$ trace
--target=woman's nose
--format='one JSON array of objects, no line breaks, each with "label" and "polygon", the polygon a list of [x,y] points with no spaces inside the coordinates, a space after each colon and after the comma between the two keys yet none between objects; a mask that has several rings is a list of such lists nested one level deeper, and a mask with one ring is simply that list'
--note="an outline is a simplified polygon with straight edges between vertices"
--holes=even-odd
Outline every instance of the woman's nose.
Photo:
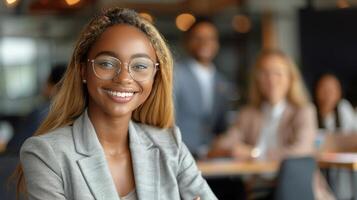
[{"label": "woman's nose", "polygon": [[133,80],[129,72],[127,65],[127,63],[123,63],[121,66],[120,71],[119,69],[116,75],[113,79],[113,81],[117,82],[126,81],[133,81]]}]

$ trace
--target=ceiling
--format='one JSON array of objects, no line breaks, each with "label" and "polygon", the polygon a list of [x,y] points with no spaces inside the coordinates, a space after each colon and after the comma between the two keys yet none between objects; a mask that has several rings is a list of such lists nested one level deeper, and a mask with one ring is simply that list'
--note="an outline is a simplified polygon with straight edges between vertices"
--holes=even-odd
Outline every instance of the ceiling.
[{"label": "ceiling", "polygon": [[8,15],[17,14],[21,15],[62,14],[74,14],[91,13],[100,8],[115,6],[134,8],[139,11],[143,11],[152,13],[156,15],[160,14],[167,15],[174,15],[181,12],[191,12],[200,15],[211,15],[219,13],[228,8],[234,7],[236,8],[245,7],[252,11],[256,11],[259,12],[265,9],[279,10],[284,9],[290,6],[297,7],[301,7],[309,5],[316,9],[326,9],[337,8],[338,6],[357,7],[357,0],[76,0],[80,2],[70,6],[65,2],[71,0],[17,0],[16,6],[8,6],[5,2],[8,0],[0,0],[0,15]]},{"label": "ceiling", "polygon": [[237,6],[245,0],[124,0],[120,1],[116,0],[81,0],[77,3],[71,6],[66,3],[67,0],[20,0],[13,6],[6,5],[6,0],[0,0],[0,8],[1,14],[28,14],[32,15],[41,14],[60,14],[84,12],[87,10],[91,10],[105,7],[118,6],[133,8],[139,11],[144,11],[163,14],[175,14],[184,11],[202,15],[208,15],[217,13],[230,6]]},{"label": "ceiling", "polygon": [[264,10],[269,9],[280,12],[283,10],[290,13],[294,9],[302,8],[307,6],[309,1],[317,9],[325,9],[336,8],[338,1],[346,1],[352,7],[357,5],[357,0],[82,0],[77,4],[69,7],[65,0],[17,0],[20,2],[15,6],[9,7],[5,4],[5,0],[0,0],[0,35],[20,36],[26,34],[31,34],[36,37],[42,36],[59,37],[57,38],[70,37],[77,31],[67,31],[70,30],[75,30],[79,31],[83,24],[87,21],[88,17],[93,15],[98,9],[107,7],[116,6],[134,8],[138,11],[151,13],[155,17],[161,17],[156,22],[157,26],[168,32],[177,33],[173,22],[177,14],[184,12],[190,12],[196,15],[215,15],[215,21],[221,31],[230,30],[230,23],[232,16],[240,12],[244,12],[248,11],[252,14],[260,13]]}]

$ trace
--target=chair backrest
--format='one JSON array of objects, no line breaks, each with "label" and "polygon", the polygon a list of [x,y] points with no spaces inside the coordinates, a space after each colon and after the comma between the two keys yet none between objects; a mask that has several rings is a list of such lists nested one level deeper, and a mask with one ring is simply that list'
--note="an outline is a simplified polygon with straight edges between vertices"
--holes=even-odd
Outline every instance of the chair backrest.
[{"label": "chair backrest", "polygon": [[0,199],[3,200],[15,200],[16,198],[16,188],[15,183],[11,182],[12,183],[9,183],[9,179],[10,177],[13,173],[15,169],[19,159],[15,156],[4,155],[0,155]]},{"label": "chair backrest", "polygon": [[316,162],[314,158],[310,157],[298,157],[294,158],[288,158],[282,161],[278,174],[277,186],[274,195],[274,200],[314,200],[313,185],[313,175],[316,168]]},{"label": "chair backrest", "polygon": [[349,152],[357,152],[357,134],[348,134],[338,133],[335,133],[331,134],[327,134],[324,136],[324,140],[321,147],[320,152],[326,153]]}]

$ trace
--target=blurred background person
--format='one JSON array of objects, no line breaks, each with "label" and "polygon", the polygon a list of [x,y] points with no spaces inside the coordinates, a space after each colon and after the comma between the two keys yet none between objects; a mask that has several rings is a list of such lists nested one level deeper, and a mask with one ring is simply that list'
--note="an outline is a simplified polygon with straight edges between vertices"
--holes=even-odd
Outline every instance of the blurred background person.
[{"label": "blurred background person", "polygon": [[[318,136],[323,140],[324,133],[335,134],[349,134],[357,131],[357,119],[353,108],[349,101],[343,98],[343,93],[341,84],[337,76],[331,73],[328,73],[321,75],[316,83],[315,92],[315,101],[317,109],[318,124],[321,135]],[[345,169],[329,169],[327,174],[331,186],[335,192],[338,199],[351,199],[353,196],[352,186],[351,184],[352,180],[349,171]]]},{"label": "blurred background person", "polygon": [[6,151],[10,153],[18,153],[23,142],[35,132],[42,121],[48,114],[51,101],[52,97],[56,94],[59,88],[58,84],[65,73],[66,67],[64,64],[59,64],[54,66],[51,70],[45,85],[42,90],[40,103],[36,106],[34,110],[19,123],[20,129],[18,133],[16,133],[8,143]]},{"label": "blurred background person", "polygon": [[[313,156],[314,152],[314,142],[317,129],[316,122],[315,111],[309,100],[308,96],[298,69],[290,58],[282,52],[278,50],[263,50],[258,57],[251,73],[251,81],[249,91],[249,104],[241,109],[238,115],[237,120],[233,126],[226,135],[221,136],[215,143],[212,152],[216,151],[221,153],[224,152],[228,155],[241,160],[259,159],[262,160],[280,160],[291,157],[296,157]],[[318,175],[319,179],[315,184],[323,184],[317,185],[315,193],[318,199],[333,199],[333,195],[328,192],[326,184],[320,181],[322,177]]]},{"label": "blurred background person", "polygon": [[217,144],[217,147],[228,151],[234,157],[240,159],[249,159],[253,157],[261,159],[281,159],[287,156],[297,156],[312,155],[313,151],[313,147],[316,131],[316,119],[314,109],[310,103],[303,83],[297,68],[291,60],[283,52],[276,50],[264,50],[258,57],[251,73],[251,81],[249,91],[249,104],[242,108],[233,127],[229,130],[227,135],[222,136]]},{"label": "blurred background person", "polygon": [[189,55],[187,59],[179,61],[174,68],[174,92],[176,119],[182,133],[183,140],[186,144],[191,152],[194,156],[205,155],[208,146],[215,135],[225,131],[227,124],[227,113],[229,109],[229,97],[232,93],[231,87],[224,77],[218,71],[213,61],[219,49],[218,31],[214,24],[210,21],[206,19],[198,19],[185,34],[184,40],[186,49]]},{"label": "blurred background person", "polygon": [[318,123],[320,129],[325,131],[332,132],[336,131],[343,132],[350,132],[357,131],[357,122],[356,115],[352,106],[349,101],[343,98],[341,84],[339,80],[335,75],[331,74],[323,74],[318,80],[316,85],[315,92],[315,101],[317,109]]},{"label": "blurred background person", "polygon": [[0,121],[0,153],[4,152],[6,149],[8,141],[13,137],[13,128],[11,124],[9,122],[5,121]]}]

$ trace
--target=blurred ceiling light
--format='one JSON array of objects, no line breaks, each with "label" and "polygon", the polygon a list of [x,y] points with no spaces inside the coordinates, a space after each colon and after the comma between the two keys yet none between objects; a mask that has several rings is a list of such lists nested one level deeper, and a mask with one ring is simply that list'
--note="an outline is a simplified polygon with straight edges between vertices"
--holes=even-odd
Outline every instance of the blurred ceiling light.
[{"label": "blurred ceiling light", "polygon": [[9,6],[15,6],[16,3],[17,5],[18,0],[6,0],[6,5]]},{"label": "blurred ceiling light", "polygon": [[350,2],[349,4],[348,0],[337,0],[337,7],[343,9],[343,8],[347,8],[350,7]]},{"label": "blurred ceiling light", "polygon": [[65,0],[68,5],[71,6],[76,4],[80,2],[80,0]]},{"label": "blurred ceiling light", "polygon": [[232,21],[232,25],[234,30],[240,33],[246,33],[250,31],[252,26],[251,21],[246,15],[237,15],[233,17]]},{"label": "blurred ceiling light", "polygon": [[140,16],[145,19],[151,23],[153,23],[153,19],[152,15],[151,15],[148,13],[143,12],[139,13]]},{"label": "blurred ceiling light", "polygon": [[183,13],[179,15],[176,18],[176,25],[179,30],[183,31],[187,31],[193,24],[196,20],[194,16],[191,14],[187,13]]}]

